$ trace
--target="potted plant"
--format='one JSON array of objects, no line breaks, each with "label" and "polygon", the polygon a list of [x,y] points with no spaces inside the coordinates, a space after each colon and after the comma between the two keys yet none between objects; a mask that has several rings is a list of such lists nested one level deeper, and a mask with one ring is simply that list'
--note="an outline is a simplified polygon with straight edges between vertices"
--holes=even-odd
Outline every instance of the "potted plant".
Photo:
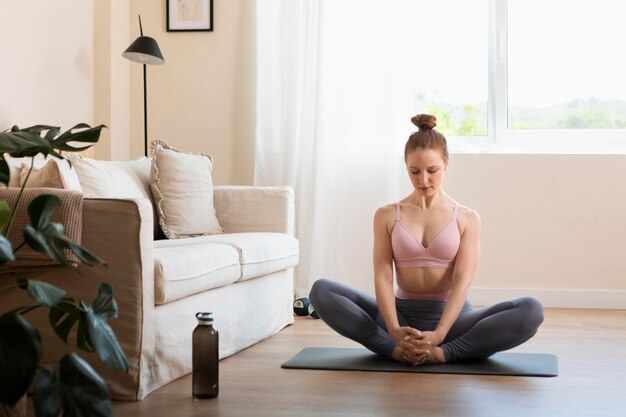
[{"label": "potted plant", "polygon": [[[50,325],[59,338],[66,343],[72,330],[76,329],[76,348],[86,351],[95,351],[108,367],[128,371],[128,362],[108,322],[109,318],[117,316],[117,307],[110,284],[102,283],[91,305],[82,300],[74,300],[63,290],[48,283],[18,276],[10,280],[5,277],[0,281],[0,292],[16,286],[27,292],[33,302],[9,311],[0,311],[0,414],[11,415],[15,406],[32,386],[34,410],[37,416],[58,416],[62,410],[64,416],[112,416],[112,404],[104,381],[86,361],[73,352],[61,358],[57,370],[40,365],[43,348],[38,330],[27,321],[27,313],[40,308],[47,308]],[[0,266],[16,258],[15,254],[26,245],[34,250],[45,254],[63,267],[71,267],[64,251],[70,251],[84,264],[91,267],[98,265],[106,266],[105,262],[65,236],[63,226],[50,220],[51,214],[60,203],[59,198],[51,195],[39,195],[28,204],[29,225],[23,229],[24,242],[9,242],[7,236],[25,187],[23,183],[13,208],[4,199],[0,199]],[[66,159],[62,152],[77,152],[87,149],[98,141],[103,125],[95,127],[80,124],[62,133],[59,127],[35,126],[23,129],[16,128],[0,133],[0,184],[9,185],[10,171],[4,156],[35,158],[38,154]],[[32,163],[28,175],[34,167]]]}]

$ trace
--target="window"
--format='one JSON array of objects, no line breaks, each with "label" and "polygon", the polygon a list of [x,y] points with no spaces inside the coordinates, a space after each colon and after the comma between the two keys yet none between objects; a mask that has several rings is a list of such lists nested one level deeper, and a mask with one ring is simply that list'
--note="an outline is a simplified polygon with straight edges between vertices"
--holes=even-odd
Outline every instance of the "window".
[{"label": "window", "polygon": [[561,0],[489,0],[467,2],[450,0],[428,5],[429,12],[440,28],[428,27],[422,30],[438,34],[434,41],[439,51],[435,58],[439,64],[430,68],[430,73],[416,65],[416,80],[424,79],[433,80],[427,87],[417,88],[418,106],[438,116],[440,129],[449,136],[454,150],[463,151],[477,144],[484,146],[508,146],[511,150],[521,151],[523,146],[536,145],[543,150],[550,149],[557,151],[585,152],[588,145],[609,146],[610,152],[626,150],[626,64],[623,58],[623,41],[626,37],[626,26],[622,22],[626,6],[614,0],[598,0],[592,3]]},{"label": "window", "polygon": [[416,90],[416,107],[437,116],[439,129],[451,136],[461,135],[484,136],[488,135],[488,95],[489,91],[488,78],[489,46],[487,41],[489,34],[489,2],[485,0],[473,1],[446,0],[442,1],[418,1],[419,9],[410,11],[416,16],[425,16],[415,20],[411,27],[410,38],[418,40],[412,44],[414,49],[410,52],[414,58],[413,67]]},{"label": "window", "polygon": [[623,79],[626,72],[626,62],[623,58],[623,41],[626,37],[626,28],[623,24],[624,7],[613,0],[600,0],[593,3],[558,0],[507,1],[507,87],[508,91],[507,110],[507,127],[512,130],[557,129],[626,129],[626,84]]}]

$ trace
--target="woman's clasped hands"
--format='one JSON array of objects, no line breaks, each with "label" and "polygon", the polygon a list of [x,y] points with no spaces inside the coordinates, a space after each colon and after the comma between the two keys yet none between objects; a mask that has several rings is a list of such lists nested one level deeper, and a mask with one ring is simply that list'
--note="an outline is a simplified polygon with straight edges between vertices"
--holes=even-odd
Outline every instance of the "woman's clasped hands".
[{"label": "woman's clasped hands", "polygon": [[394,359],[411,364],[415,366],[419,365],[439,362],[436,354],[436,350],[438,346],[442,341],[440,337],[433,331],[421,331],[410,327],[400,327],[389,333],[396,344],[392,355]]}]

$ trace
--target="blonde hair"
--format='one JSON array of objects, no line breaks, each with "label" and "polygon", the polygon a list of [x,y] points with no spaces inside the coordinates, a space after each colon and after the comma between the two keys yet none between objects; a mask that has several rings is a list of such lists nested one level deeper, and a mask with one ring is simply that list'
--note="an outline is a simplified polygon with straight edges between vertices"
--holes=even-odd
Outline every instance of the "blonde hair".
[{"label": "blonde hair", "polygon": [[413,151],[417,148],[432,149],[436,149],[440,151],[445,162],[448,161],[449,157],[446,138],[441,133],[434,129],[436,125],[436,117],[429,114],[419,114],[411,117],[411,122],[418,127],[418,131],[412,133],[406,143],[404,155],[406,163],[408,153]]}]

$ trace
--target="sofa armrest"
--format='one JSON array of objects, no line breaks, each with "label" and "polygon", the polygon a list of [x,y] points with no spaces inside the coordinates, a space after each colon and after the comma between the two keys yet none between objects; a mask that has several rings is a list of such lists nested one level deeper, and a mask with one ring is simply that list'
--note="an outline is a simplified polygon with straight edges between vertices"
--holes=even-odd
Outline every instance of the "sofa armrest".
[{"label": "sofa armrest", "polygon": [[[129,361],[129,373],[125,375],[121,372],[100,367],[114,398],[135,400],[143,398],[147,394],[139,391],[139,386],[147,387],[155,354],[155,320],[153,234],[153,212],[151,202],[147,199],[85,199],[83,209],[83,245],[107,262],[107,268],[82,268],[82,274],[97,282],[108,282],[113,288],[113,292],[118,305],[119,317],[110,322]],[[91,298],[96,293],[91,292]]]},{"label": "sofa armrest", "polygon": [[[103,282],[111,284],[118,307],[119,317],[109,321],[129,362],[129,371],[126,375],[122,371],[108,369],[95,355],[81,355],[91,363],[107,382],[113,399],[139,400],[146,394],[139,392],[139,380],[149,378],[155,346],[153,233],[152,210],[150,201],[146,199],[127,200],[107,199],[83,199],[82,240],[81,245],[107,262],[107,267],[101,265],[90,268],[81,263],[76,269],[54,268],[42,271],[19,274],[20,277],[45,281],[66,290],[69,296],[91,304],[97,295],[99,285]],[[56,363],[65,352],[76,348],[62,343],[49,326],[46,311],[40,309],[28,314],[27,318],[40,330],[45,345],[43,363]],[[0,304],[4,309],[22,305],[28,301],[24,291],[17,289],[0,293]],[[2,275],[0,279],[0,286],[15,280],[15,275]]]},{"label": "sofa armrest", "polygon": [[286,233],[293,236],[295,231],[295,202],[293,189],[288,186],[277,186],[273,187],[265,186],[215,186],[214,191],[214,204],[216,211],[216,215],[224,232],[230,233],[235,232],[271,232]]}]

